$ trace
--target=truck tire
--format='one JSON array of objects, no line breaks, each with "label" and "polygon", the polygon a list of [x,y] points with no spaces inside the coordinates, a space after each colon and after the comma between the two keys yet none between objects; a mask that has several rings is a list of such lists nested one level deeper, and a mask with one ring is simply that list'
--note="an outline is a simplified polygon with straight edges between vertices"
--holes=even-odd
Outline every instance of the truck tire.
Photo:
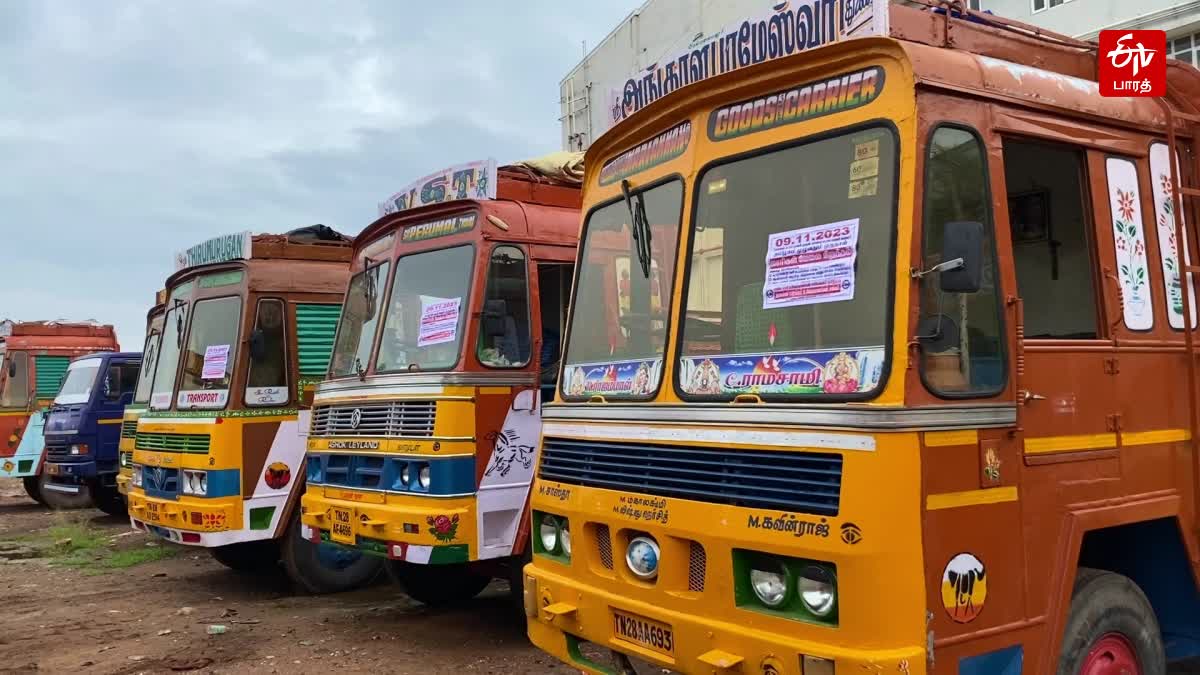
[{"label": "truck tire", "polygon": [[47,487],[50,481],[46,474],[42,473],[38,477],[38,486],[43,499],[43,503],[55,510],[75,510],[93,507],[92,493],[88,486],[80,485],[77,493],[73,494],[59,492]]},{"label": "truck tire", "polygon": [[26,492],[34,501],[43,506],[48,506],[41,490],[40,482],[40,476],[27,476],[23,478],[23,485]]},{"label": "truck tire", "polygon": [[1129,578],[1111,572],[1081,567],[1077,572],[1058,668],[1059,675],[1088,675],[1094,672],[1109,672],[1106,668],[1137,675],[1166,675],[1165,651],[1157,618],[1142,590]]},{"label": "truck tire", "polygon": [[234,571],[251,574],[265,574],[277,569],[279,558],[279,546],[273,539],[260,541],[244,542],[209,548],[209,552],[216,561]]},{"label": "truck tire", "polygon": [[365,553],[331,544],[315,544],[302,537],[299,509],[295,509],[281,545],[284,567],[290,579],[306,592],[312,594],[323,594],[349,591],[372,583],[380,577],[385,560]]},{"label": "truck tire", "polygon": [[94,503],[96,507],[107,515],[121,517],[127,516],[127,504],[123,495],[114,487],[98,487],[94,489]]},{"label": "truck tire", "polygon": [[489,575],[479,573],[468,563],[440,565],[419,564],[388,560],[387,565],[388,573],[394,582],[398,583],[411,598],[428,606],[439,607],[459,606],[465,604],[474,598],[488,586],[492,579]]}]

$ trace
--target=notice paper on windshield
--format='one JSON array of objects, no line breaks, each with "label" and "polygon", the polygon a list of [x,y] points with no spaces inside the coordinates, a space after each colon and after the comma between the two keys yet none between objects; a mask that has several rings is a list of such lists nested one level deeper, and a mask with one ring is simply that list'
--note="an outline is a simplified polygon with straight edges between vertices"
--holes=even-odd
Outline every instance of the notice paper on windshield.
[{"label": "notice paper on windshield", "polygon": [[766,263],[765,282],[763,288],[763,310],[849,300],[854,299],[856,261],[859,225],[859,218],[776,233],[769,236]]},{"label": "notice paper on windshield", "polygon": [[461,301],[462,297],[449,299],[421,296],[422,307],[421,312],[418,339],[418,347],[423,347],[455,341]]},{"label": "notice paper on windshield", "polygon": [[211,345],[206,347],[203,364],[201,378],[205,380],[214,379],[224,379],[226,374],[230,345],[227,344],[223,345]]}]

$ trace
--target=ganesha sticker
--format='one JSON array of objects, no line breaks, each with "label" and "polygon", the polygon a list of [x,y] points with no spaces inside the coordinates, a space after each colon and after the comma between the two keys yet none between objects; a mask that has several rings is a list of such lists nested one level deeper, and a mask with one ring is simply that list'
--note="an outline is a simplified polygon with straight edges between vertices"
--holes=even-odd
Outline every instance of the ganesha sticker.
[{"label": "ganesha sticker", "polygon": [[431,516],[427,517],[428,531],[434,538],[441,542],[450,542],[456,538],[460,519],[458,514],[452,516],[440,515],[435,517]]},{"label": "ganesha sticker", "polygon": [[291,478],[291,474],[289,466],[281,462],[274,462],[267,467],[263,477],[266,484],[270,489],[277,490],[285,488],[289,483]]},{"label": "ganesha sticker", "polygon": [[985,566],[977,557],[969,553],[960,553],[950,560],[944,570],[941,587],[942,602],[945,610],[952,620],[958,623],[969,623],[977,618],[985,606],[987,594],[987,583]]}]

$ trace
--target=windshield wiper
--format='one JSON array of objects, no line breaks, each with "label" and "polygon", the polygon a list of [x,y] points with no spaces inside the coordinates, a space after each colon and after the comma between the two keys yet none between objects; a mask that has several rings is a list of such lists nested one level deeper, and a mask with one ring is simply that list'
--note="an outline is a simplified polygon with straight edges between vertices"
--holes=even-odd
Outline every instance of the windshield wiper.
[{"label": "windshield wiper", "polygon": [[646,216],[643,196],[640,192],[635,194],[631,194],[631,186],[628,180],[622,180],[621,186],[626,205],[632,220],[632,233],[635,252],[645,279],[649,279],[651,270],[651,235]]}]

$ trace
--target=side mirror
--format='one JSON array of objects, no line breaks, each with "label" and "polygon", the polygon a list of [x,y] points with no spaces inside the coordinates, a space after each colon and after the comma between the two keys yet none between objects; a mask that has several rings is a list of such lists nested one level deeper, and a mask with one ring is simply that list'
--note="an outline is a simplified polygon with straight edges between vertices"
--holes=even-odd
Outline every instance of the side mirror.
[{"label": "side mirror", "polygon": [[264,330],[256,328],[252,332],[249,339],[249,350],[250,356],[253,361],[259,362],[264,360],[267,354],[266,341]]},{"label": "side mirror", "polygon": [[119,404],[122,406],[127,406],[133,403],[134,392],[128,391],[120,395]]},{"label": "side mirror", "polygon": [[103,389],[102,391],[104,399],[110,401],[117,401],[120,397],[120,393],[119,388],[114,388],[111,380],[109,377],[105,377],[103,384]]},{"label": "side mirror", "polygon": [[[984,228],[981,222],[956,221],[945,224],[942,251],[943,267],[940,274],[940,287],[943,292],[954,293],[975,293],[981,289],[984,241]],[[951,266],[952,261],[960,263]]]}]

